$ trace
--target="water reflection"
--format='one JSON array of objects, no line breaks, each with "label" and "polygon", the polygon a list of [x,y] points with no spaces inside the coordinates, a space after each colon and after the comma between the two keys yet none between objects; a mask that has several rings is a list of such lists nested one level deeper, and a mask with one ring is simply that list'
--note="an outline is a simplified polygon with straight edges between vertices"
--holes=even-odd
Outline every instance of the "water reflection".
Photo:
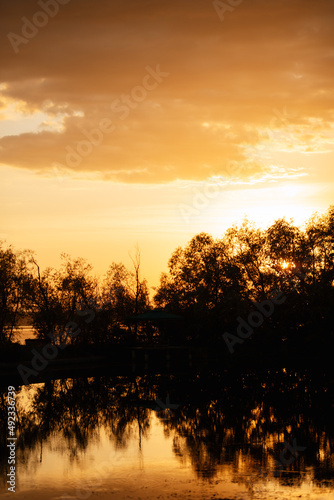
[{"label": "water reflection", "polygon": [[[145,454],[141,455],[143,442],[150,440],[152,447],[152,466],[162,444],[153,431],[157,423],[171,449],[172,455],[169,459],[180,472],[189,464],[188,478],[195,478],[202,487],[207,483],[208,490],[216,493],[213,484],[238,485],[237,495],[248,494],[242,498],[256,498],[265,493],[265,498],[274,498],[280,488],[288,488],[290,493],[313,492],[318,488],[327,493],[334,491],[333,376],[319,372],[279,370],[261,373],[206,373],[191,375],[126,377],[122,376],[51,380],[46,383],[22,387],[17,395],[17,450],[19,482],[22,474],[34,476],[43,464],[45,450],[68,462],[80,474],[85,475],[89,469],[86,460],[88,451],[109,450],[103,461],[111,464],[110,451],[116,459],[123,454],[139,456],[145,462]],[[2,393],[1,476],[5,478],[7,471],[6,444],[5,393]],[[6,489],[5,479],[1,486]]]}]

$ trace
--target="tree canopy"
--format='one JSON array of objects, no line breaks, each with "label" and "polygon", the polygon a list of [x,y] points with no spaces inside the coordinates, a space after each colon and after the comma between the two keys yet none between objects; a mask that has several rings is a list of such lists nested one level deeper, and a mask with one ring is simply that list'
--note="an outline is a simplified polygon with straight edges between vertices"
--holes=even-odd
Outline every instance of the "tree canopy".
[{"label": "tree canopy", "polygon": [[[324,349],[333,347],[334,330],[331,321],[334,297],[334,206],[330,206],[326,213],[312,216],[302,228],[295,226],[292,220],[279,219],[266,229],[259,228],[246,219],[239,225],[232,226],[218,239],[204,232],[196,235],[183,247],[177,247],[169,259],[168,272],[161,275],[160,284],[155,290],[154,305],[165,312],[182,316],[184,320],[180,328],[176,324],[172,335],[174,343],[186,342],[216,346],[224,344],[222,339],[224,332],[234,333],[257,307],[257,318],[274,293],[281,293],[286,299],[284,305],[267,314],[258,329],[257,339],[252,345],[261,350],[266,348],[286,352],[290,349]],[[39,338],[52,338],[53,342],[96,344],[113,341],[121,342],[153,339],[148,326],[139,326],[132,318],[152,308],[147,281],[140,276],[140,253],[138,248],[132,260],[132,269],[128,269],[121,263],[112,262],[102,281],[94,276],[92,266],[84,259],[63,255],[60,269],[48,268],[41,271],[33,252],[16,250],[0,241],[0,342],[13,341],[15,328],[22,318],[28,314]],[[70,335],[76,329],[81,335]],[[154,336],[155,341],[159,341],[159,335]]]}]

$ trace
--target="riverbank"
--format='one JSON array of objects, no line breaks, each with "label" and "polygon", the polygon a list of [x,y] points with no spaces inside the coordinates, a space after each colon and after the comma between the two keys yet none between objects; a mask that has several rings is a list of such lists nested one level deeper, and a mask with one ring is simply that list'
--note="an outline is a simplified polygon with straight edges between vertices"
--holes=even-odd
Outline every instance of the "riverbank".
[{"label": "riverbank", "polygon": [[118,374],[122,375],[150,373],[168,373],[207,370],[238,372],[245,369],[257,370],[295,368],[319,368],[332,371],[332,366],[330,353],[325,353],[321,356],[310,353],[303,353],[298,356],[292,354],[283,356],[279,353],[273,353],[269,356],[255,355],[242,350],[229,357],[224,350],[197,346],[133,346],[107,345],[69,346],[64,349],[48,344],[36,344],[25,346],[11,343],[0,350],[0,384],[25,385],[32,383],[37,383],[56,378],[82,376],[92,376],[102,374]]}]

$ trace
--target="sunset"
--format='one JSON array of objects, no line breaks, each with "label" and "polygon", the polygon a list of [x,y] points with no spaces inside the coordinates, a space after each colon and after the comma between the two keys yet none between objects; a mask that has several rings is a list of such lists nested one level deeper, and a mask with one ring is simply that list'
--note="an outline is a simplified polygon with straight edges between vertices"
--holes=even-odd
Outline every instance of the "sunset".
[{"label": "sunset", "polygon": [[43,266],[57,265],[62,252],[87,258],[102,275],[111,260],[126,261],[136,243],[141,248],[144,274],[155,286],[173,248],[187,242],[196,232],[205,231],[218,236],[234,222],[239,222],[245,217],[267,226],[282,215],[301,223],[317,211],[324,212],[333,200],[333,50],[332,35],[334,7],[331,1],[266,1],[237,2],[224,13],[223,2],[164,2],[136,3],[107,2],[100,0],[97,7],[88,1],[63,1],[47,15],[47,2],[4,2],[1,19],[1,123],[0,127],[1,197],[2,202],[1,237],[19,248],[35,250]]},{"label": "sunset", "polygon": [[[144,498],[233,499],[334,498],[333,427],[309,412],[311,405],[332,416],[333,381],[330,370],[334,341],[332,318],[334,295],[334,0],[2,0],[0,20],[0,204],[0,379],[3,396],[15,399],[18,437],[17,453],[22,465],[10,470],[20,498],[88,498],[95,488],[76,486],[91,474],[88,455],[98,471],[100,451],[108,471],[113,469],[115,484],[107,474],[96,488],[102,499]],[[279,398],[282,386],[292,408],[298,399],[299,409],[286,415]],[[73,474],[73,482],[58,491],[57,480],[66,477],[65,462]],[[175,489],[169,481],[165,497],[158,486],[166,478],[176,477]],[[308,370],[317,365],[324,369],[323,384]],[[36,487],[29,484],[29,467],[36,462]],[[218,478],[220,482],[215,490],[198,485]],[[133,479],[129,466],[150,477]],[[317,387],[328,389],[319,402]],[[7,454],[0,468],[6,477]],[[28,430],[41,428],[39,439]],[[298,471],[301,483],[290,478]],[[311,402],[303,400],[308,387]]]}]

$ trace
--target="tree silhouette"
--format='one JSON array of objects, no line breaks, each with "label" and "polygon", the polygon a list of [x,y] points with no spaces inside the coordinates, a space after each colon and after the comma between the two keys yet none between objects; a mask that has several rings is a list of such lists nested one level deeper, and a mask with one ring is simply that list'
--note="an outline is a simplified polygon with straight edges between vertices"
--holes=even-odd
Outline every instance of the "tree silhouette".
[{"label": "tree silhouette", "polygon": [[[265,230],[257,227],[246,219],[238,226],[234,224],[219,239],[203,232],[193,237],[188,244],[175,250],[168,261],[168,273],[163,273],[154,298],[155,306],[184,317],[185,321],[181,328],[175,328],[173,342],[182,344],[186,341],[202,345],[223,346],[222,332],[236,330],[238,318],[246,319],[257,303],[270,300],[271,294],[279,291],[287,297],[284,306],[269,314],[258,329],[256,338],[248,349],[252,356],[275,351],[285,356],[290,352],[317,357],[334,347],[334,331],[331,319],[334,297],[334,206],[330,206],[326,213],[312,216],[302,228],[281,217]],[[0,249],[0,342],[12,340],[14,327],[24,315],[29,313],[39,338],[55,342],[64,342],[76,346],[80,344],[102,344],[110,342],[151,342],[152,337],[147,326],[137,326],[132,317],[151,309],[147,281],[140,278],[140,253],[138,247],[132,258],[133,270],[129,270],[121,263],[111,263],[102,283],[92,275],[92,266],[84,259],[63,255],[60,269],[47,268],[42,272],[32,252],[19,252],[1,242]],[[88,321],[84,314],[91,312],[94,322]],[[73,329],[80,331],[80,335],[72,336]]]},{"label": "tree silhouette", "polygon": [[13,329],[17,326],[19,319],[26,313],[26,302],[29,295],[30,285],[29,263],[27,257],[27,252],[15,252],[12,246],[5,247],[5,242],[0,241],[0,343],[13,340]]}]

